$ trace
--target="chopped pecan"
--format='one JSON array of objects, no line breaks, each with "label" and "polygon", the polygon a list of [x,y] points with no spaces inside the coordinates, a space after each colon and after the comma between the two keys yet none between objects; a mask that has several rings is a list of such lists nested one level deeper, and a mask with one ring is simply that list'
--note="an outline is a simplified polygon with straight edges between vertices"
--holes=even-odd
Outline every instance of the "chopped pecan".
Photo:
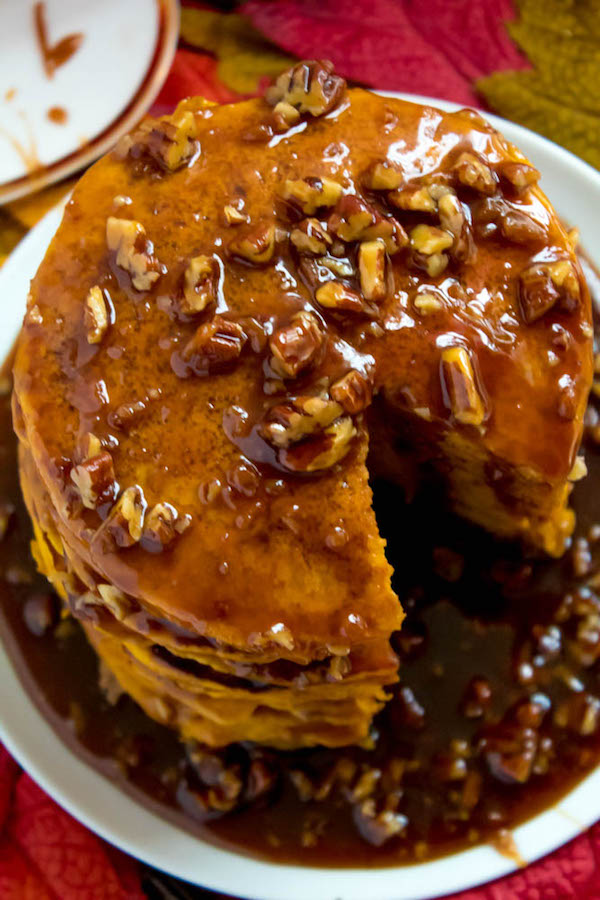
[{"label": "chopped pecan", "polygon": [[116,253],[116,264],[130,274],[133,286],[140,291],[148,291],[161,274],[160,265],[153,255],[154,249],[152,242],[147,239],[144,227],[138,222],[131,220],[117,218],[112,216],[107,218],[106,233],[107,247]]},{"label": "chopped pecan", "polygon": [[514,162],[506,162],[501,164],[497,167],[497,171],[501,178],[509,182],[515,190],[519,194],[524,192],[539,181],[540,175],[539,171],[529,164]]},{"label": "chopped pecan", "polygon": [[195,374],[203,375],[226,368],[237,360],[247,340],[247,336],[242,326],[238,323],[219,315],[215,315],[210,321],[201,325],[187,344],[182,353],[182,357]]},{"label": "chopped pecan", "polygon": [[321,306],[325,308],[343,312],[356,313],[369,312],[360,294],[340,282],[334,281],[329,281],[317,288],[315,295],[315,299]]},{"label": "chopped pecan", "polygon": [[349,451],[352,440],[356,434],[356,429],[351,418],[347,416],[336,420],[313,440],[294,445],[285,451],[282,461],[287,467],[294,471],[312,472],[330,468],[342,459]]},{"label": "chopped pecan", "polygon": [[248,221],[248,216],[242,210],[231,204],[225,206],[223,211],[225,220],[228,225],[233,226],[249,222]]},{"label": "chopped pecan", "polygon": [[547,232],[544,225],[525,212],[514,207],[508,207],[498,217],[497,224],[502,235],[511,242],[525,245],[545,242],[547,238]]},{"label": "chopped pecan", "polygon": [[424,256],[429,256],[441,253],[453,245],[453,236],[447,231],[443,229],[428,225],[420,224],[412,229],[410,235],[410,242],[413,249]]},{"label": "chopped pecan", "polygon": [[84,326],[88,343],[93,344],[100,343],[109,326],[109,313],[103,291],[97,285],[90,288],[85,301],[84,310]]},{"label": "chopped pecan", "polygon": [[454,418],[462,424],[480,426],[485,418],[485,405],[477,386],[470,353],[464,348],[459,346],[446,347],[442,353],[442,362],[441,366],[442,382],[447,399]]},{"label": "chopped pecan", "polygon": [[312,216],[318,209],[333,207],[341,196],[343,189],[341,184],[326,177],[308,177],[303,179],[293,180],[286,180],[281,190],[281,197],[292,206],[302,211],[305,215]]},{"label": "chopped pecan", "polygon": [[457,259],[464,260],[470,255],[472,248],[472,241],[469,226],[461,203],[456,195],[452,192],[448,192],[439,198],[438,205],[438,210],[441,228],[453,235],[452,253]]},{"label": "chopped pecan", "polygon": [[191,259],[184,273],[183,298],[180,302],[180,310],[187,315],[193,315],[203,311],[208,305],[216,300],[217,283],[219,275],[219,266],[216,259],[204,255],[200,255]]},{"label": "chopped pecan", "polygon": [[399,188],[403,181],[403,175],[400,169],[396,168],[388,159],[384,161],[373,163],[363,175],[363,183],[369,190],[378,191],[393,191]]},{"label": "chopped pecan", "polygon": [[147,550],[154,552],[159,552],[171,545],[178,535],[182,534],[191,524],[191,520],[189,516],[180,517],[177,510],[170,504],[165,502],[159,502],[149,509],[144,518],[143,530],[141,536],[141,545]]},{"label": "chopped pecan", "polygon": [[80,445],[80,458],[86,460],[101,453],[102,449],[102,442],[97,436],[90,432],[83,435]]},{"label": "chopped pecan", "polygon": [[588,472],[587,466],[583,456],[577,456],[567,477],[568,481],[573,482],[577,482],[587,476]]},{"label": "chopped pecan", "polygon": [[402,210],[409,211],[417,211],[434,213],[437,208],[437,204],[434,198],[432,197],[428,187],[424,185],[407,185],[403,187],[392,191],[388,195],[388,199],[393,205]]},{"label": "chopped pecan", "polygon": [[421,292],[416,294],[413,300],[413,306],[421,315],[429,315],[438,312],[443,309],[443,302],[436,294],[429,292]]},{"label": "chopped pecan", "polygon": [[453,235],[442,229],[432,226],[421,224],[412,229],[411,234],[412,261],[417,267],[425,269],[430,277],[436,277],[444,271],[448,264],[448,255],[442,251],[453,245],[454,241]]},{"label": "chopped pecan", "polygon": [[260,265],[270,262],[274,253],[276,241],[276,232],[274,223],[259,223],[254,226],[249,226],[241,233],[236,234],[229,244],[229,252],[233,257],[242,259],[256,265]]},{"label": "chopped pecan", "polygon": [[111,536],[117,547],[124,548],[130,547],[139,541],[142,535],[145,513],[147,505],[142,488],[136,485],[129,487],[123,491],[99,530]]},{"label": "chopped pecan", "polygon": [[290,240],[300,254],[315,256],[317,257],[325,254],[332,243],[332,239],[325,229],[316,218],[307,218],[300,222],[292,231],[290,235]]},{"label": "chopped pecan", "polygon": [[390,809],[384,809],[378,812],[373,797],[369,797],[360,803],[353,806],[353,815],[355,824],[363,838],[373,845],[378,847],[383,845],[386,841],[402,833],[408,825],[408,818],[402,814]]},{"label": "chopped pecan", "polygon": [[300,119],[300,112],[287,101],[282,100],[275,104],[273,111],[273,119],[276,131],[285,131],[297,123]]},{"label": "chopped pecan", "polygon": [[333,73],[333,64],[326,60],[313,60],[301,62],[280,75],[274,84],[267,91],[265,95],[267,102],[274,106],[283,101],[299,111],[316,117],[324,115],[338,105],[345,91],[346,85],[345,81]]},{"label": "chopped pecan", "polygon": [[384,243],[380,240],[362,242],[359,247],[358,258],[361,289],[365,298],[370,301],[378,301],[384,298],[386,294],[386,280],[385,265],[386,253]]},{"label": "chopped pecan", "polygon": [[490,771],[494,777],[506,784],[522,784],[528,781],[531,776],[538,746],[538,735],[534,729],[505,723],[501,723],[498,727],[489,730],[481,741],[480,747]]},{"label": "chopped pecan", "polygon": [[148,155],[165,170],[175,171],[190,161],[199,152],[197,125],[194,114],[188,110],[176,110],[173,114],[157,120],[148,117],[131,136],[125,136],[117,146],[117,153],[121,155],[130,154],[134,159]]},{"label": "chopped pecan", "polygon": [[352,415],[359,413],[370,405],[372,398],[372,381],[363,374],[356,370],[351,370],[331,385],[330,396],[343,407],[344,411]]},{"label": "chopped pecan", "polygon": [[112,456],[107,451],[103,451],[73,467],[70,473],[70,478],[77,489],[83,504],[86,508],[95,509],[107,501],[114,499],[115,485],[115,475]]},{"label": "chopped pecan", "polygon": [[269,344],[273,356],[272,365],[275,371],[284,377],[294,377],[313,363],[323,344],[324,337],[317,318],[311,313],[307,311],[301,311],[294,316],[289,324],[276,330],[270,339]]},{"label": "chopped pecan", "polygon": [[341,404],[333,400],[316,396],[298,397],[290,402],[273,407],[269,412],[260,430],[263,438],[274,446],[280,448],[286,448],[314,434],[327,427],[337,419],[343,412]]},{"label": "chopped pecan", "polygon": [[562,309],[571,312],[576,308],[579,302],[581,290],[578,277],[572,263],[568,260],[559,260],[552,263],[539,263],[529,267],[522,272],[519,279],[519,298],[522,317],[526,324],[530,324],[536,321],[558,303]]},{"label": "chopped pecan", "polygon": [[559,727],[568,729],[582,736],[589,736],[597,732],[600,725],[600,699],[587,692],[581,692],[571,696],[568,700],[563,701],[556,709],[554,715],[554,723]]},{"label": "chopped pecan", "polygon": [[112,614],[118,621],[123,621],[131,611],[131,605],[121,590],[110,584],[100,583],[96,586],[103,604]]},{"label": "chopped pecan", "polygon": [[454,171],[460,183],[478,192],[488,196],[492,195],[496,192],[497,186],[497,180],[495,175],[491,168],[480,160],[475,154],[468,152],[462,152],[454,165]]},{"label": "chopped pecan", "polygon": [[363,238],[367,229],[377,223],[377,217],[375,209],[368,204],[361,198],[355,195],[345,195],[338,200],[334,211],[330,215],[328,222],[331,232],[344,242],[351,242]]}]

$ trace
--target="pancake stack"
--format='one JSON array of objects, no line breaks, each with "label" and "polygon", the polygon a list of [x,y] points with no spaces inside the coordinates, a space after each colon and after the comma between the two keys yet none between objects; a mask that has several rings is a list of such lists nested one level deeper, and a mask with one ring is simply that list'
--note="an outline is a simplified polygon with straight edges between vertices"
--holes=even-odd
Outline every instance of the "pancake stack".
[{"label": "pancake stack", "polygon": [[33,523],[35,560],[84,629],[108,674],[154,718],[211,747],[247,740],[284,748],[370,742],[372,720],[399,674],[389,639],[404,618],[372,507],[369,476],[384,474],[413,494],[423,473],[434,473],[455,510],[503,538],[518,539],[536,551],[561,555],[574,523],[567,502],[571,482],[586,471],[577,455],[592,372],[590,300],[571,241],[537,184],[538,173],[519,152],[471,110],[448,113],[347,88],[328,63],[307,62],[283,74],[264,98],[219,108],[198,99],[183,102],[172,116],[145,122],[81,178],[32,286],[15,364],[14,423],[19,438],[21,485]]}]

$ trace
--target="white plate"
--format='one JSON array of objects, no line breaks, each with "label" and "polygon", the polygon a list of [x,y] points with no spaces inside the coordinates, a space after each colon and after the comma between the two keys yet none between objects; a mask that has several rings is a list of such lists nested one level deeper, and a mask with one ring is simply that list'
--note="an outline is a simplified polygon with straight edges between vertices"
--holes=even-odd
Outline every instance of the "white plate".
[{"label": "white plate", "polygon": [[[130,129],[149,107],[168,73],[178,37],[178,6],[176,0],[50,0],[40,4],[28,0],[0,0],[1,51],[0,56],[0,203],[6,202],[65,176],[88,164],[113,144],[119,135]],[[70,36],[80,35],[76,51],[49,76],[46,72],[35,25],[35,6],[42,6],[49,48],[55,48]],[[50,118],[52,109],[66,113],[65,123],[57,123]]]},{"label": "white plate", "polygon": [[[75,756],[64,745],[27,696],[5,652],[0,645],[0,682],[3,700],[0,733],[7,747],[48,793],[75,816],[101,836],[149,864],[200,885],[235,896],[260,900],[304,900],[308,897],[331,900],[423,900],[471,887],[514,871],[515,864],[485,845],[435,861],[397,868],[339,870],[265,863],[213,847],[150,812]],[[584,244],[596,264],[600,265],[597,222],[600,205],[600,174],[565,150],[522,128],[491,116],[490,120],[524,151],[543,173],[542,184],[565,220],[580,227]],[[600,768],[591,774],[556,806],[516,829],[514,835],[520,855],[529,863],[563,844],[600,818]],[[59,222],[61,210],[54,210],[24,239],[0,272],[0,354],[8,354],[22,317],[28,285]],[[448,110],[456,107],[443,101],[427,100]]]}]

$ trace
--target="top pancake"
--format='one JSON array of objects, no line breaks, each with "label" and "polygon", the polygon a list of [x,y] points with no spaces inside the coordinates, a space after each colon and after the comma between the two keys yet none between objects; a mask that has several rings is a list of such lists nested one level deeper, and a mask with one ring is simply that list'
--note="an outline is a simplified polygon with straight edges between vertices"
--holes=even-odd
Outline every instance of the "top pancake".
[{"label": "top pancake", "polygon": [[[238,648],[278,645],[289,656],[381,637],[399,627],[402,616],[372,509],[366,462],[368,434],[357,398],[343,399],[334,430],[283,449],[264,435],[269,408],[303,396],[327,397],[330,386],[352,369],[415,431],[415,443],[440,444],[448,433],[460,432],[489,458],[552,485],[565,482],[581,439],[582,417],[591,376],[590,300],[568,237],[544,195],[530,180],[523,156],[470,110],[452,114],[351,89],[318,116],[302,108],[300,118],[261,99],[222,107],[186,100],[172,120],[144,130],[93,166],[80,180],[32,286],[15,367],[16,427],[31,453],[54,506],[63,539],[106,580],[180,624]],[[384,296],[364,301],[354,239],[330,248],[347,262],[337,278],[363,300],[363,310],[338,311],[316,301],[315,293],[328,271],[294,247],[289,234],[307,215],[331,226],[331,207],[303,214],[285,182],[326,178],[339,184],[344,195],[359,195],[380,216],[401,222],[413,243],[386,255]],[[437,274],[415,226],[440,227],[438,210],[399,208],[366,174],[380,161],[389,160],[405,185],[451,186],[458,195],[465,231],[440,244],[446,267]],[[170,503],[187,529],[159,554],[152,540],[119,548],[100,527],[120,491],[138,485],[149,510],[157,503]],[[313,312],[322,345],[296,376],[272,361],[273,335],[300,310]],[[70,472],[89,456],[90,433],[112,457],[116,480],[93,509],[82,508]],[[198,256],[211,259],[210,302],[197,313],[185,312],[186,270]],[[144,229],[131,253],[143,256],[129,265],[106,230],[109,218],[138,222]],[[213,321],[215,313],[238,327],[213,351],[189,349],[193,334]],[[483,192],[456,177],[465,151],[489,167],[494,183]],[[97,342],[90,342],[89,293],[98,287],[110,321]],[[532,294],[523,287],[522,272],[541,265]],[[544,266],[566,261],[568,273],[550,279]],[[188,147],[183,165],[172,165],[181,146]],[[136,263],[145,270],[134,285]]]}]

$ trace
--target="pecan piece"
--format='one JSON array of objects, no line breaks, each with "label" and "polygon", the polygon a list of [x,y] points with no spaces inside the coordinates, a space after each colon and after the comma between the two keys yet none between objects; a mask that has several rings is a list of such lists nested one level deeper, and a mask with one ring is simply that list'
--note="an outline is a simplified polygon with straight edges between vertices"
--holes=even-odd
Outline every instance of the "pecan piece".
[{"label": "pecan piece", "polygon": [[559,260],[552,263],[540,263],[529,267],[520,274],[519,281],[519,299],[522,318],[526,324],[531,324],[539,319],[558,303],[564,309],[570,312],[574,310],[579,303],[581,290],[577,274],[570,260]]},{"label": "pecan piece", "polygon": [[286,180],[280,192],[281,196],[285,201],[305,214],[311,216],[320,208],[326,208],[334,206],[341,196],[343,190],[342,186],[337,182],[325,177],[308,177],[303,179],[293,180]]},{"label": "pecan piece", "polygon": [[445,230],[432,226],[421,224],[412,229],[410,237],[412,251],[412,259],[415,265],[426,270],[430,277],[436,277],[444,271],[448,263],[448,256],[442,251],[452,246],[454,242],[453,236]]},{"label": "pecan piece", "polygon": [[324,308],[342,312],[357,313],[364,313],[369,311],[364,302],[360,294],[340,282],[334,281],[329,281],[317,288],[315,295],[315,299]]},{"label": "pecan piece", "polygon": [[441,228],[453,235],[452,253],[457,259],[464,260],[472,253],[472,243],[470,229],[461,203],[456,195],[452,192],[448,192],[439,198],[438,205],[438,210]]},{"label": "pecan piece", "polygon": [[489,196],[493,195],[496,191],[497,187],[497,180],[495,175],[491,168],[480,160],[475,154],[468,152],[462,152],[454,164],[454,171],[460,183],[474,190],[479,193]]},{"label": "pecan piece", "polygon": [[282,100],[277,102],[273,110],[273,120],[276,131],[280,133],[286,131],[300,120],[300,112],[287,101]]},{"label": "pecan piece", "polygon": [[356,429],[350,416],[345,416],[331,424],[320,434],[312,440],[295,444],[283,452],[281,463],[294,472],[317,472],[323,469],[329,469],[345,457],[350,449],[352,439],[356,434]]},{"label": "pecan piece", "polygon": [[421,292],[416,294],[413,300],[413,306],[421,315],[429,315],[438,312],[443,309],[443,302],[436,294],[429,292]]},{"label": "pecan piece", "polygon": [[429,256],[440,253],[452,246],[453,242],[453,236],[446,230],[432,226],[421,224],[412,229],[410,235],[410,241],[412,249],[425,256]]},{"label": "pecan piece", "polygon": [[152,242],[147,239],[144,227],[137,221],[122,219],[110,216],[107,220],[106,229],[106,237],[108,249],[116,253],[116,264],[130,274],[133,286],[139,291],[148,291],[160,276],[160,265],[153,255],[154,249]]},{"label": "pecan piece", "polygon": [[390,203],[400,209],[406,211],[417,211],[429,213],[435,213],[437,209],[437,204],[436,200],[432,194],[429,186],[425,185],[407,185],[392,191],[388,195],[388,199]]},{"label": "pecan piece", "polygon": [[229,244],[229,252],[233,257],[247,261],[255,265],[262,265],[270,262],[274,254],[276,239],[275,225],[271,223],[258,223],[257,225],[246,228],[243,233],[235,235]]},{"label": "pecan piece", "polygon": [[383,241],[379,240],[361,242],[359,247],[358,258],[361,289],[365,298],[370,301],[378,301],[384,298],[386,294],[385,259],[385,247]]},{"label": "pecan piece", "polygon": [[525,212],[509,206],[498,216],[497,223],[501,233],[508,241],[518,244],[544,243],[547,238],[547,232],[544,225]]},{"label": "pecan piece", "polygon": [[292,231],[290,235],[290,240],[300,254],[318,257],[324,255],[332,244],[332,240],[326,230],[316,218],[307,218],[300,222]]},{"label": "pecan piece", "polygon": [[357,433],[352,419],[348,416],[337,419],[320,434],[314,440],[302,442],[291,447],[284,452],[282,459],[284,465],[294,471],[313,472],[330,468],[342,459],[350,449],[352,440]]},{"label": "pecan piece", "polygon": [[145,513],[147,504],[141,487],[134,485],[124,490],[113,507],[107,518],[99,530],[110,535],[117,547],[124,548],[130,547],[139,541],[142,535]]},{"label": "pecan piece", "polygon": [[342,406],[336,401],[317,396],[299,397],[290,402],[272,407],[260,429],[260,433],[264,439],[277,448],[286,448],[322,430],[335,421],[343,412]]},{"label": "pecan piece", "polygon": [[123,156],[128,154],[135,158],[149,156],[165,170],[173,172],[189,162],[199,151],[197,125],[194,114],[188,110],[176,110],[173,114],[157,120],[150,118],[143,122],[131,136],[125,136],[117,146],[117,154]]},{"label": "pecan piece", "polygon": [[96,509],[105,502],[114,499],[115,483],[115,475],[112,457],[108,451],[102,451],[73,467],[70,473],[70,477],[78,492],[85,507],[91,509]]},{"label": "pecan piece", "polygon": [[496,168],[501,178],[509,182],[518,194],[524,193],[530,187],[538,183],[540,176],[539,171],[529,164],[514,162],[506,162],[501,164]]},{"label": "pecan piece", "polygon": [[268,103],[274,106],[283,100],[303,114],[307,113],[315,117],[322,116],[338,105],[345,91],[346,85],[345,80],[334,74],[332,62],[325,60],[310,60],[299,63],[279,76],[274,85],[267,89],[265,96]]},{"label": "pecan piece", "polygon": [[93,344],[100,343],[109,326],[109,313],[103,291],[97,285],[90,288],[85,301],[84,308],[84,326],[88,343]]},{"label": "pecan piece", "polygon": [[392,838],[403,833],[409,824],[406,816],[391,809],[384,809],[378,812],[373,797],[368,797],[361,802],[353,806],[352,812],[355,825],[363,838],[374,846],[379,847]]},{"label": "pecan piece", "polygon": [[347,413],[354,415],[362,411],[370,405],[372,398],[372,381],[363,374],[356,370],[351,370],[331,385],[330,392],[332,399],[339,403]]},{"label": "pecan piece", "polygon": [[195,374],[202,375],[225,368],[234,363],[240,355],[248,337],[240,324],[217,314],[210,321],[201,325],[187,344],[182,353],[182,357]]},{"label": "pecan piece", "polygon": [[373,163],[364,174],[362,180],[366,188],[375,191],[393,191],[399,188],[403,181],[403,175],[400,169],[396,168],[388,159],[384,161]]},{"label": "pecan piece", "polygon": [[224,217],[227,224],[231,226],[247,223],[249,220],[248,216],[242,210],[231,204],[229,204],[224,207]]},{"label": "pecan piece", "polygon": [[477,386],[470,353],[464,348],[459,346],[446,347],[442,353],[441,371],[443,388],[453,415],[456,420],[462,424],[479,426],[483,423],[485,416],[485,405]]},{"label": "pecan piece", "polygon": [[322,346],[324,337],[317,319],[311,312],[301,311],[294,316],[289,324],[276,330],[270,339],[269,344],[273,356],[272,365],[276,372],[284,377],[295,377],[303,370],[313,363]]},{"label": "pecan piece", "polygon": [[145,516],[141,538],[141,545],[151,552],[160,552],[172,544],[174,540],[188,528],[191,523],[191,516],[180,517],[177,511],[171,504],[164,502],[159,502],[149,509]]},{"label": "pecan piece", "polygon": [[[112,585],[104,583],[98,583],[97,588],[98,592],[102,601],[101,605],[105,606],[118,621],[123,621],[131,611],[131,605],[121,590]],[[89,594],[84,596],[90,598]]]},{"label": "pecan piece", "polygon": [[376,224],[377,218],[374,208],[356,195],[345,195],[339,199],[335,209],[331,214],[328,221],[329,228],[341,241],[350,242],[361,239],[368,228]]},{"label": "pecan piece", "polygon": [[214,258],[203,255],[199,255],[191,259],[184,273],[183,297],[180,303],[180,310],[187,315],[193,315],[203,311],[208,305],[216,300],[216,291],[219,274],[219,267],[217,262]]}]

